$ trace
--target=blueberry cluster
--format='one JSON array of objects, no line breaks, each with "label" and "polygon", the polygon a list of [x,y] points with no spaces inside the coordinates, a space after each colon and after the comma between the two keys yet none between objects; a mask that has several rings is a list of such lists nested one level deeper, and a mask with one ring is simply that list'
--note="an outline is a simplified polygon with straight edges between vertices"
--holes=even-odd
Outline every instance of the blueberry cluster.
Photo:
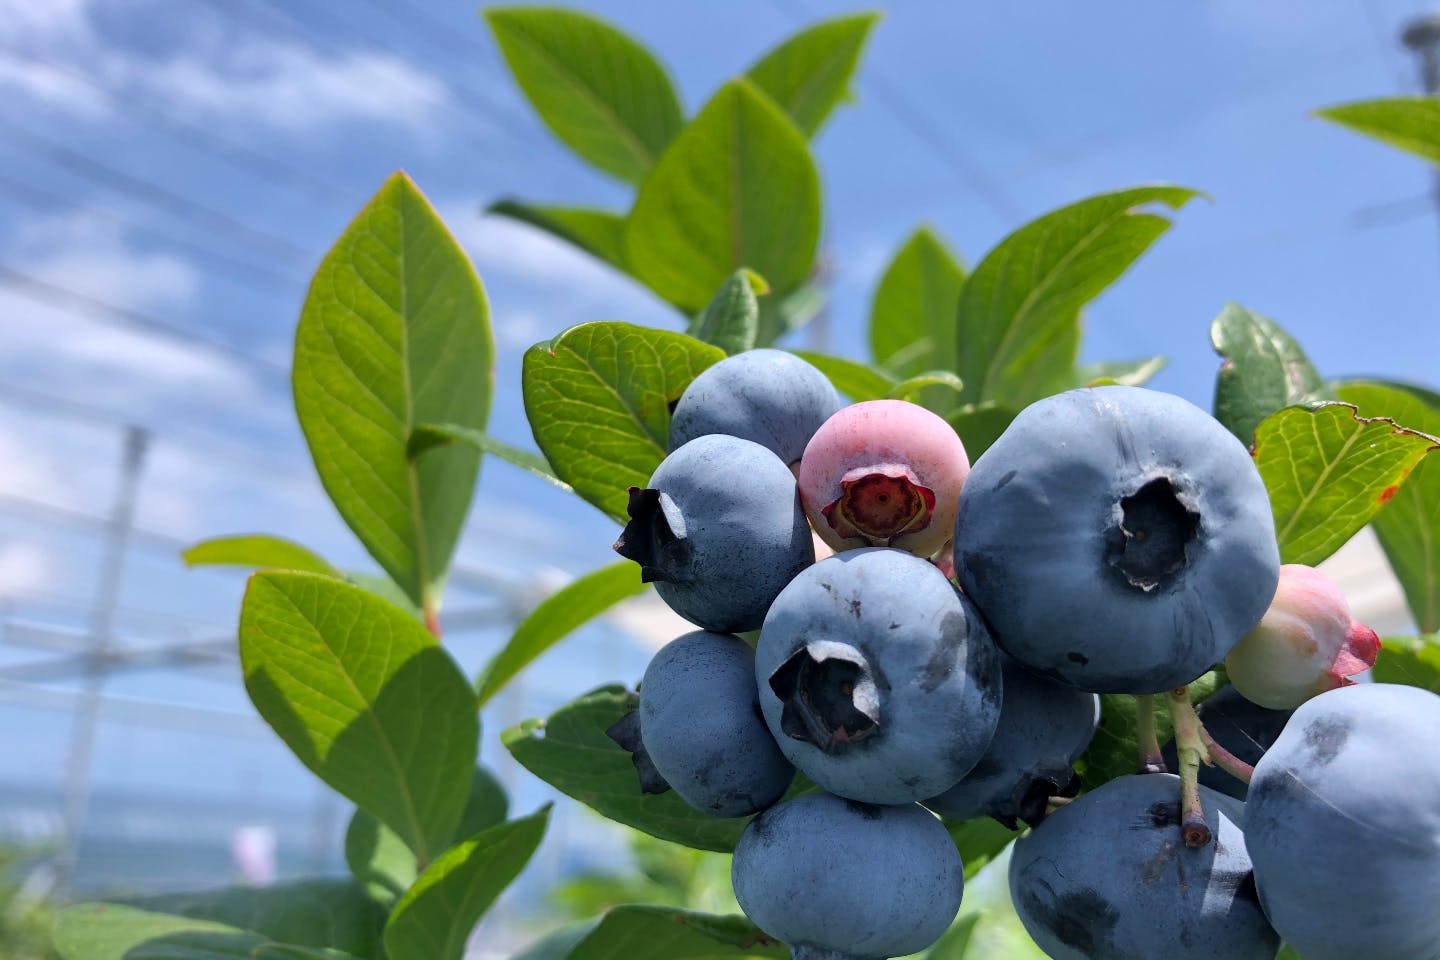
[{"label": "blueberry cluster", "polygon": [[[1430,748],[1440,735],[1440,697],[1410,688],[1350,684],[1349,677],[1375,661],[1375,639],[1310,568],[1281,567],[1267,494],[1246,448],[1207,414],[1173,395],[1122,385],[1072,390],[1031,405],[971,468],[962,441],[944,419],[916,405],[888,399],[843,406],[827,379],[803,360],[777,350],[732,355],[696,378],[674,409],[670,452],[645,489],[630,490],[630,521],[616,545],[675,611],[699,627],[661,649],[644,675],[637,708],[609,731],[632,755],[645,792],[673,790],[695,809],[721,817],[754,815],[735,849],[732,884],[746,914],[800,958],[880,958],[913,954],[934,942],[958,913],[965,869],[943,821],[990,817],[1025,833],[1011,858],[1011,894],[1026,928],[1052,958],[1271,960],[1283,935],[1308,958],[1434,959],[1440,922],[1440,766]],[[1081,793],[1075,766],[1098,728],[1101,693],[1164,694],[1177,703],[1170,776],[1158,745],[1142,743],[1142,771]],[[1236,680],[1197,716],[1183,688],[1230,656]],[[1198,775],[1214,759],[1241,778],[1255,762],[1253,786]],[[1335,884],[1333,855],[1357,864],[1354,891]],[[1379,835],[1389,837],[1385,860],[1370,854]],[[796,769],[819,790],[795,788]]]}]

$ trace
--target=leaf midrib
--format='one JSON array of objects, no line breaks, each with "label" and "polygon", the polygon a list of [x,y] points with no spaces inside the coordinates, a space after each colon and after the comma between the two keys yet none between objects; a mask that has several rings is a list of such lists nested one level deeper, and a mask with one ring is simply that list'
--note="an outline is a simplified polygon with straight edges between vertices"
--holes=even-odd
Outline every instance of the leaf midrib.
[{"label": "leaf midrib", "polygon": [[598,113],[609,120],[613,130],[619,133],[621,142],[627,147],[643,172],[649,170],[654,164],[656,157],[634,131],[625,124],[618,113],[600,95],[598,91],[587,85],[579,74],[569,70],[564,62],[522,28],[516,29],[512,23],[511,37],[523,42],[552,68],[558,76],[567,80]]},{"label": "leaf midrib", "polygon": [[[1338,464],[1343,461],[1351,448],[1364,432],[1366,425],[1356,423],[1357,429],[1353,430],[1335,456],[1328,458],[1318,478],[1302,496],[1300,502],[1291,513],[1283,529],[1276,538],[1282,547],[1289,542],[1293,528],[1325,483]],[[1324,441],[1319,429],[1319,413],[1308,413],[1310,432],[1323,451]],[[1287,441],[1286,446],[1291,447]]]},{"label": "leaf midrib", "polygon": [[1013,314],[1011,322],[1002,333],[1000,342],[990,355],[977,388],[977,397],[985,399],[992,377],[1004,366],[1001,362],[1016,331],[1028,317],[1029,312],[1042,292],[1047,292],[1052,283],[1069,265],[1081,249],[1086,249],[1097,234],[1106,231],[1120,219],[1129,215],[1137,204],[1124,208],[1105,218],[1068,250],[1040,282],[1034,286]]},{"label": "leaf midrib", "polygon": [[[415,855],[422,861],[428,860],[428,846],[421,821],[405,778],[406,771],[385,729],[374,712],[374,706],[359,688],[343,660],[327,641],[319,624],[309,616],[287,592],[272,583],[272,592],[281,598],[310,629],[319,641],[319,646],[330,657],[337,669],[334,674],[342,678],[358,701],[367,706],[361,712],[368,720],[384,750],[385,755],[396,774],[396,784],[416,843]],[[387,650],[387,671],[389,663]]]}]

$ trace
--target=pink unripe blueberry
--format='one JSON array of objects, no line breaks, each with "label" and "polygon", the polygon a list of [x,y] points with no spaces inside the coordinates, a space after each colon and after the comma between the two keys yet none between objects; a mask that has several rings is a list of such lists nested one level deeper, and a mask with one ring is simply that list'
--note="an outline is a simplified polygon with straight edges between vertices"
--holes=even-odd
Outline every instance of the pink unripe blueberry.
[{"label": "pink unripe blueberry", "polygon": [[1292,709],[1322,692],[1353,683],[1349,678],[1373,666],[1380,644],[1374,631],[1352,619],[1350,608],[1337,584],[1313,567],[1296,564],[1281,565],[1276,596],[1259,623],[1226,657],[1227,674],[1234,687],[1249,701],[1270,709]]},{"label": "pink unripe blueberry", "polygon": [[841,409],[822,425],[807,444],[798,472],[800,492],[806,513],[820,538],[837,550],[874,546],[891,546],[928,558],[940,550],[951,535],[960,491],[970,467],[964,446],[952,427],[943,418],[913,403],[887,399],[859,403]]}]

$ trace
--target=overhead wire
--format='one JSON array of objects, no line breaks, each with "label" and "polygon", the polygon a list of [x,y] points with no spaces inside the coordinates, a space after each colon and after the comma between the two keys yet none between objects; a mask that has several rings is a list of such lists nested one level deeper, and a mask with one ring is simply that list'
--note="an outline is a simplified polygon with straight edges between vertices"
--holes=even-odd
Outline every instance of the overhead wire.
[{"label": "overhead wire", "polygon": [[287,375],[286,368],[221,341],[211,339],[188,329],[129,308],[123,307],[0,262],[0,285],[34,301],[159,336],[192,347],[197,347],[240,364],[261,375],[272,379]]},{"label": "overhead wire", "polygon": [[93,96],[114,113],[128,118],[135,123],[161,130],[176,141],[213,156],[250,175],[276,185],[292,189],[334,209],[342,209],[351,192],[330,179],[318,176],[279,157],[217,135],[208,129],[155,106],[151,101],[129,94],[122,97],[92,76],[50,58],[20,54],[12,50],[0,49],[0,58],[15,64],[49,70],[85,86]]},{"label": "overhead wire", "polygon": [[0,130],[9,146],[19,146],[81,178],[143,201],[190,223],[228,232],[232,238],[287,264],[312,259],[312,252],[279,235],[247,224],[224,212],[182,195],[160,184],[124,171],[96,158],[93,154],[81,151],[17,125],[10,114],[0,114]]},{"label": "overhead wire", "polygon": [[59,193],[52,192],[0,173],[0,193],[35,210],[61,210],[106,221],[122,228],[125,232],[177,250],[209,263],[214,270],[246,285],[257,283],[277,292],[293,295],[304,288],[305,280],[299,276],[284,273],[276,269],[238,257],[222,250],[209,248],[193,240],[171,235],[150,225],[120,215],[108,209],[81,203]]},{"label": "overhead wire", "polygon": [[[863,87],[868,87],[881,105],[911,133],[912,137],[938,159],[947,165],[969,185],[972,193],[997,215],[1007,220],[1015,220],[1021,216],[1021,206],[1001,183],[945,130],[939,126],[882,70],[871,64],[866,67],[858,82]],[[772,6],[795,21],[808,21],[814,16],[802,0],[769,0]]]}]

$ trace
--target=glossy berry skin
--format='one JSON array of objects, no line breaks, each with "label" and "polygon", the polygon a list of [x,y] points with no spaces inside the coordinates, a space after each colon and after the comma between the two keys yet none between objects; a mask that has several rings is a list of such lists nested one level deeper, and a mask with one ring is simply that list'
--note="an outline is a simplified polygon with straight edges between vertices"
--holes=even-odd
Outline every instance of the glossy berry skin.
[{"label": "glossy berry skin", "polygon": [[928,558],[940,550],[951,534],[955,504],[971,467],[962,442],[947,421],[914,403],[888,399],[862,402],[844,408],[824,423],[811,439],[801,460],[798,475],[804,507],[817,533],[837,551],[869,546],[892,546]]},{"label": "glossy berry skin", "polygon": [[1280,938],[1269,926],[1257,900],[1246,844],[1244,804],[1201,787],[1202,804],[1213,841],[1193,850],[1182,841],[1179,779],[1167,773],[1116,778],[1060,809],[1014,845],[1009,874],[1012,899],[1025,928],[1053,960],[1274,960]]},{"label": "glossy berry skin", "polygon": [[775,454],[754,442],[724,435],[708,435],[695,439],[669,455],[654,473],[647,488],[631,488],[629,510],[631,519],[614,547],[618,553],[641,564],[642,576],[676,613],[708,631],[732,633],[759,628],[773,599],[795,575],[813,563],[814,555],[810,531],[799,501],[792,472]]},{"label": "glossy berry skin", "polygon": [[976,765],[994,734],[1002,700],[999,655],[978,613],[933,564],[897,549],[871,548],[836,554],[802,573],[777,597],[763,626],[756,654],[756,673],[765,721],[790,761],[826,791],[865,803],[899,804],[934,796],[952,786]]},{"label": "glossy berry skin", "polygon": [[1434,960],[1440,947],[1440,755],[1440,697],[1419,688],[1386,684],[1357,684],[1321,694],[1298,708],[1279,739],[1257,764],[1247,803],[1247,829],[1261,901],[1276,929],[1307,960]]},{"label": "glossy berry skin", "polygon": [[[1226,684],[1197,706],[1197,714],[1205,728],[1220,746],[1245,763],[1254,766],[1280,735],[1293,711],[1268,709],[1248,701],[1233,686]],[[1247,784],[1218,767],[1202,765],[1199,771],[1199,782],[1209,788],[1243,801],[1247,794]],[[1168,770],[1178,770],[1177,749],[1171,740],[1164,745],[1163,756]]]},{"label": "glossy berry skin", "polygon": [[778,800],[793,779],[794,770],[778,748],[759,713],[754,676],[754,652],[747,644],[735,636],[698,631],[681,636],[658,651],[647,668],[640,688],[639,719],[641,740],[656,770],[673,790],[695,809],[720,817],[746,816],[770,806]]},{"label": "glossy berry skin", "polygon": [[808,362],[784,350],[756,349],[730,356],[706,369],[690,383],[673,410],[668,443],[672,451],[701,435],[726,434],[754,441],[771,450],[786,464],[798,463],[809,440],[820,426],[843,405],[829,379]]},{"label": "glossy berry skin", "polygon": [[795,960],[882,958],[905,956],[925,949],[943,933],[959,909],[963,890],[963,865],[953,842],[940,822],[918,805],[868,806],[814,791],[788,800],[760,814],[743,832],[735,849],[731,876],[735,895],[746,915],[767,933],[790,945]]},{"label": "glossy berry skin", "polygon": [[1260,620],[1276,590],[1279,560],[1268,494],[1246,448],[1210,415],[1178,397],[1137,387],[1107,386],[1068,391],[1028,406],[975,465],[961,494],[955,532],[955,567],[960,584],[988,618],[1000,646],[1030,669],[1091,692],[1156,694],[1191,682],[1220,660]]},{"label": "glossy berry skin", "polygon": [[1100,717],[1100,697],[1033,674],[1002,653],[1003,692],[1000,718],[992,741],[973,770],[946,792],[923,802],[926,806],[945,817],[960,820],[990,816],[1013,830],[1022,822],[1034,825],[1043,818],[1049,796],[1073,797],[1081,784],[1072,767],[1090,744]]},{"label": "glossy berry skin", "polygon": [[1374,631],[1352,619],[1350,607],[1336,582],[1309,565],[1282,564],[1276,594],[1258,625],[1243,637],[1226,658],[1227,673],[1232,684],[1250,701],[1272,709],[1292,709],[1319,693],[1352,683],[1349,678],[1373,666],[1381,645]]}]

